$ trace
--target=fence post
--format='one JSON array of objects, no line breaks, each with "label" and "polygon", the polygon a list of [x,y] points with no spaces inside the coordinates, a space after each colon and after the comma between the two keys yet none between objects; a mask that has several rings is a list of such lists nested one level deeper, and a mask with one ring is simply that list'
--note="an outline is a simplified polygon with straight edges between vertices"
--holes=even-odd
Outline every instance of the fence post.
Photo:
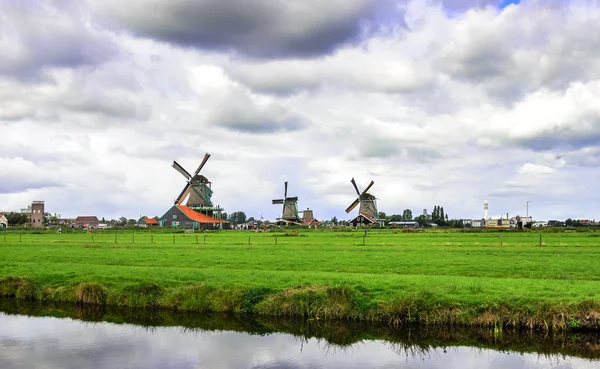
[{"label": "fence post", "polygon": [[206,235],[204,235],[204,241],[203,241],[205,245],[206,243]]},{"label": "fence post", "polygon": [[92,243],[94,243],[94,236],[92,234]]},{"label": "fence post", "polygon": [[175,235],[173,235],[173,244],[175,244]]},{"label": "fence post", "polygon": [[135,236],[133,233],[132,238],[132,243],[135,243]]},{"label": "fence post", "polygon": [[19,242],[22,242],[22,236],[23,235],[19,234]]},{"label": "fence post", "polygon": [[367,244],[366,243],[366,236],[363,236],[363,245]]},{"label": "fence post", "polygon": [[153,242],[153,235],[151,235],[151,245]]},{"label": "fence post", "polygon": [[196,235],[196,244],[198,244],[198,235]]},{"label": "fence post", "polygon": [[275,245],[277,245],[277,240],[278,242],[277,238],[277,234],[275,237]]},{"label": "fence post", "polygon": [[503,245],[502,234],[500,234],[500,246],[502,246]]},{"label": "fence post", "polygon": [[251,241],[250,237],[248,237],[248,245],[250,245]]},{"label": "fence post", "polygon": [[117,241],[117,236],[115,233],[115,238],[114,242],[116,245]]},{"label": "fence post", "polygon": [[542,244],[542,235],[540,232],[539,239],[539,245],[541,248]]}]

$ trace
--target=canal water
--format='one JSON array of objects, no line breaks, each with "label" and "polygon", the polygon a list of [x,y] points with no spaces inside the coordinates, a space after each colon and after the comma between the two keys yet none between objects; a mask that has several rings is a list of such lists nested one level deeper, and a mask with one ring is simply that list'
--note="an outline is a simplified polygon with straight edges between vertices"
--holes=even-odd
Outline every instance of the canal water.
[{"label": "canal water", "polygon": [[566,368],[600,369],[600,343],[597,335],[581,333],[567,336],[534,335],[530,333],[479,331],[397,329],[389,327],[350,326],[338,323],[283,321],[257,321],[250,318],[218,316],[186,317],[158,311],[151,312],[152,322],[148,324],[148,315],[139,319],[131,312],[111,312],[59,307],[43,308],[4,307],[0,306],[0,344],[0,369],[61,368],[92,368],[96,369],[131,368],[232,368],[450,368],[515,368],[519,369]]}]

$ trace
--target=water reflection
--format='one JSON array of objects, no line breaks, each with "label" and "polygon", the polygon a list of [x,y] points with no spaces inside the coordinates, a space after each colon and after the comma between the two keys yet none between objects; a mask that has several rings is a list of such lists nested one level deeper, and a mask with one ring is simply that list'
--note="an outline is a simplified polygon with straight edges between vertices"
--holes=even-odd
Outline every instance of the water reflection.
[{"label": "water reflection", "polygon": [[[0,299],[0,309],[9,313],[59,316],[68,318],[40,317],[0,314],[0,368],[247,368],[524,368],[599,368],[598,337],[593,335],[538,337],[508,332],[495,336],[488,331],[428,330],[397,330],[369,325],[347,325],[318,322],[299,322],[213,316],[180,316],[159,311],[143,312],[142,318],[134,311],[102,311],[60,306],[44,307]],[[70,318],[105,319],[113,322],[86,322]],[[147,326],[131,324],[136,320]],[[571,357],[578,354],[587,358]]]}]

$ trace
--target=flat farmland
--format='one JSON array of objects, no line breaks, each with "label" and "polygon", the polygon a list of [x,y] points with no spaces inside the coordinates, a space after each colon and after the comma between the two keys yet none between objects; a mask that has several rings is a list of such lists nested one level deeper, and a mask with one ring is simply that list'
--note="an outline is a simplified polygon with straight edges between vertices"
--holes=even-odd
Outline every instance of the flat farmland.
[{"label": "flat farmland", "polygon": [[[254,296],[250,310],[277,315],[299,315],[284,297],[309,305],[300,315],[311,315],[310,304],[332,304],[331,290],[342,291],[348,310],[341,318],[373,319],[396,314],[405,321],[406,307],[417,304],[421,312],[420,321],[441,310],[454,311],[464,324],[490,311],[500,323],[513,318],[537,317],[536,326],[542,313],[555,320],[559,314],[572,317],[571,326],[600,324],[581,321],[580,315],[595,313],[600,300],[600,233],[590,232],[543,233],[537,232],[396,232],[389,230],[370,230],[365,238],[363,231],[300,231],[284,232],[225,231],[189,234],[171,234],[156,232],[140,232],[39,234],[7,232],[0,233],[0,278],[8,285],[16,280],[17,285],[4,288],[4,295],[17,295],[16,290],[26,281],[34,286],[31,293],[22,296],[37,299],[58,299],[55,291],[62,287],[90,283],[98,284],[104,292],[102,303],[171,307],[192,310],[238,311],[243,301],[214,304],[203,310],[177,302],[177,293],[185,299],[183,288],[204,288],[214,292],[202,295],[214,301],[216,290],[231,295]],[[149,285],[158,291],[150,301],[135,299],[136,287]],[[133,293],[126,301],[116,297]],[[315,302],[313,294],[326,300]],[[439,318],[435,322],[444,322],[451,318]]]}]

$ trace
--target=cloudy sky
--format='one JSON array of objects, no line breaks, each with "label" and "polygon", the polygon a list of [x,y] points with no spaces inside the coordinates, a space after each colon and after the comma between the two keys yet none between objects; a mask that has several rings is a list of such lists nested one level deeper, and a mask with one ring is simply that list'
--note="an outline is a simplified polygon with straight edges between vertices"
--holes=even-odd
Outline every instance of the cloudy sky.
[{"label": "cloudy sky", "polygon": [[174,159],[193,172],[206,152],[213,154],[202,172],[213,182],[213,201],[230,211],[243,210],[249,216],[275,218],[281,209],[269,200],[283,196],[283,181],[290,181],[290,195],[300,196],[299,208],[313,208],[318,218],[348,218],[344,210],[356,197],[349,179],[353,178],[363,187],[372,179],[380,210],[391,214],[410,208],[416,214],[439,203],[451,217],[483,217],[483,200],[490,201],[490,215],[525,214],[528,199],[530,215],[538,219],[597,218],[600,193],[600,0],[223,0],[0,0],[0,210],[16,210],[35,200],[45,200],[47,210],[67,216],[92,215],[109,218],[163,215],[186,182],[170,165]]}]

